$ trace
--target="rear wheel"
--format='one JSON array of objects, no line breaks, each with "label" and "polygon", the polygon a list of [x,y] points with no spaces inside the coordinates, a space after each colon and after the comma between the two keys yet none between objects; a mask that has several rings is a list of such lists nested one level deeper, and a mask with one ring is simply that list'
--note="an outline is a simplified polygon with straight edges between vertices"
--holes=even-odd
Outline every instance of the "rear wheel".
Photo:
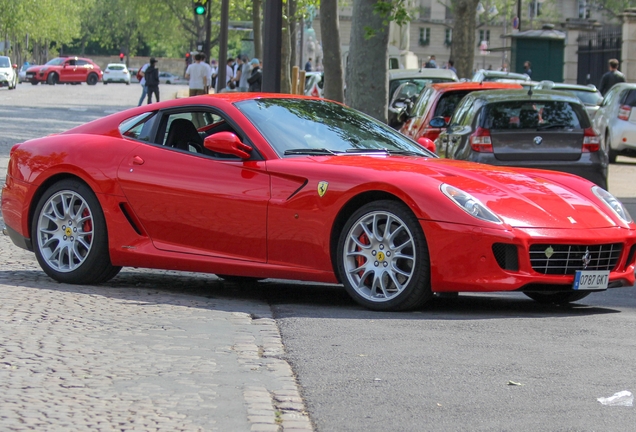
[{"label": "rear wheel", "polygon": [[88,85],[96,85],[98,81],[98,76],[94,73],[90,73],[92,74],[89,74],[86,81]]},{"label": "rear wheel", "polygon": [[49,74],[47,78],[47,83],[50,85],[54,85],[58,83],[59,81],[59,77],[57,73],[52,72],[52,73]]},{"label": "rear wheel", "polygon": [[564,292],[548,293],[528,292],[524,293],[525,295],[541,304],[565,304],[577,301],[582,299],[588,296],[591,292],[584,292],[578,291],[576,292]]},{"label": "rear wheel", "polygon": [[368,308],[381,311],[394,311],[414,309],[422,306],[433,297],[430,285],[430,263],[426,239],[417,219],[407,207],[398,202],[384,200],[366,204],[353,214],[345,225],[339,239],[337,250],[337,269],[346,290],[355,301]]},{"label": "rear wheel", "polygon": [[31,81],[31,84],[33,85],[37,85],[40,83],[37,81]]},{"label": "rear wheel", "polygon": [[49,187],[38,202],[32,223],[32,236],[35,255],[40,265],[47,275],[60,282],[76,284],[92,284],[104,282],[115,276],[122,268],[111,265],[108,249],[108,243],[105,219],[99,202],[90,188],[80,181],[73,179],[67,179],[58,182]]}]

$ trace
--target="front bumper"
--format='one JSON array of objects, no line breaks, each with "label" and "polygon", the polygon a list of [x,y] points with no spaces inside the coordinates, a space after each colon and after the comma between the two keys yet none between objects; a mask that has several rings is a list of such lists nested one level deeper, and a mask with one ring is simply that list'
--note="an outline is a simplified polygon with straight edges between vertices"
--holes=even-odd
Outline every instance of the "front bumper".
[{"label": "front bumper", "polygon": [[[530,248],[531,244],[578,245],[593,245],[619,243],[623,244],[621,253],[610,275],[609,284],[610,288],[634,285],[634,257],[636,250],[636,230],[629,230],[621,228],[609,228],[589,230],[583,229],[491,229],[450,223],[420,220],[427,240],[431,266],[431,285],[434,292],[542,291],[555,292],[572,290],[574,275],[541,274],[533,269],[530,259]],[[513,269],[505,269],[497,261],[492,246],[496,244],[510,245],[517,250],[517,266]]]}]

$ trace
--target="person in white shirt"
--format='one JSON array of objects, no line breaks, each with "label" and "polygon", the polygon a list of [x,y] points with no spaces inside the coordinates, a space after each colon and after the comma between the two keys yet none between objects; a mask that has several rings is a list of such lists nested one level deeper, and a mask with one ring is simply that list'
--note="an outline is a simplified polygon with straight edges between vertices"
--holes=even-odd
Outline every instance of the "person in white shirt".
[{"label": "person in white shirt", "polygon": [[185,78],[189,80],[189,96],[193,96],[205,94],[205,91],[208,85],[208,75],[209,73],[208,66],[202,62],[203,56],[202,54],[196,54],[194,58],[195,62],[189,65],[186,71]]},{"label": "person in white shirt", "polygon": [[141,78],[140,83],[142,87],[142,94],[139,101],[138,106],[141,106],[147,94],[147,88],[145,84],[145,77],[144,75],[147,68],[149,67],[150,63],[145,63],[142,67],[140,71]]},{"label": "person in white shirt", "polygon": [[211,59],[209,64],[208,67],[208,73],[209,73],[208,77],[209,87],[213,89],[216,89],[216,82],[218,74],[218,69],[217,62],[215,59]]}]

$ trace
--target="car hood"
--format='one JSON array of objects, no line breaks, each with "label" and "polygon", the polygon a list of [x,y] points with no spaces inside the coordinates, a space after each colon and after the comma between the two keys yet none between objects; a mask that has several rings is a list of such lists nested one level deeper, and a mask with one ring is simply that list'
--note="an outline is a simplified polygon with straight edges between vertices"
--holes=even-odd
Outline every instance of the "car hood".
[{"label": "car hood", "polygon": [[[553,171],[500,167],[475,163],[434,158],[357,156],[324,157],[323,163],[351,166],[368,172],[364,177],[373,181],[380,179],[399,187],[427,189],[429,193],[443,193],[438,189],[444,183],[454,186],[474,196],[501,218],[506,226],[521,228],[589,229],[626,226],[591,190],[594,184],[577,176]],[[431,204],[417,202],[433,219],[448,220],[443,214],[446,209],[429,209]],[[356,173],[360,179],[363,173]]]},{"label": "car hood", "polygon": [[10,74],[13,69],[14,68],[8,67],[0,67],[0,73]]}]

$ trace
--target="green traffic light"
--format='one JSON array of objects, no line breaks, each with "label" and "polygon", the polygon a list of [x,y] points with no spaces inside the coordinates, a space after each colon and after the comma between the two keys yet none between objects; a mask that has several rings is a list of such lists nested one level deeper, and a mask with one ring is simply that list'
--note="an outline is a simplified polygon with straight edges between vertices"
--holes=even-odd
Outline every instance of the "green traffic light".
[{"label": "green traffic light", "polygon": [[195,12],[197,15],[201,15],[205,14],[206,10],[205,6],[200,4],[195,7]]}]

